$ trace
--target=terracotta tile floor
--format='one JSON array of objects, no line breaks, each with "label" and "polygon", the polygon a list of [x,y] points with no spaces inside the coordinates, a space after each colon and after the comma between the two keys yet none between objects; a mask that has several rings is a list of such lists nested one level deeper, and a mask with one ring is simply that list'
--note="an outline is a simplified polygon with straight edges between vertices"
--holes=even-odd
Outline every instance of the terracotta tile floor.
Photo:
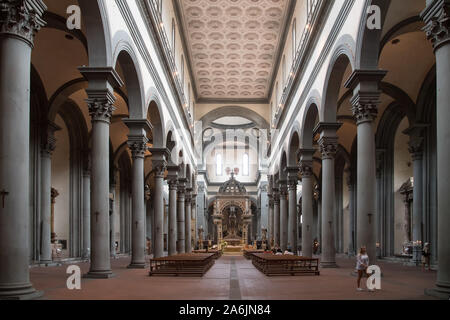
[{"label": "terracotta tile floor", "polygon": [[[424,288],[433,288],[436,277],[436,272],[423,272],[418,268],[383,262],[378,263],[383,273],[382,284],[382,290],[374,293],[356,291],[356,277],[351,275],[355,260],[342,257],[338,259],[339,269],[321,269],[321,276],[273,277],[267,277],[254,268],[250,261],[240,256],[222,256],[203,278],[149,277],[147,269],[131,270],[126,268],[131,258],[122,258],[111,261],[115,277],[107,280],[82,279],[82,289],[70,291],[66,287],[67,276],[66,271],[67,266],[30,269],[32,282],[36,289],[44,291],[43,299],[57,300],[115,300],[119,299],[146,300],[224,300],[231,299],[258,300],[319,300],[402,299],[433,299],[424,295]],[[88,272],[89,264],[83,263],[79,265],[83,273]]]}]

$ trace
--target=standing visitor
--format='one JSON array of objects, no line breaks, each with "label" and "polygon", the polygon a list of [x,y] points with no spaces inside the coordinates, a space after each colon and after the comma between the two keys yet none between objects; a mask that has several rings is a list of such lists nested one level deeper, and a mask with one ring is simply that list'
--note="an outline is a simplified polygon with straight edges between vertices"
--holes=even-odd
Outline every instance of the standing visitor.
[{"label": "standing visitor", "polygon": [[356,269],[358,273],[357,284],[357,291],[363,291],[363,290],[360,286],[361,280],[364,275],[367,275],[367,269],[369,265],[369,257],[367,254],[366,247],[361,247],[360,252],[357,256],[356,258],[357,260]]}]

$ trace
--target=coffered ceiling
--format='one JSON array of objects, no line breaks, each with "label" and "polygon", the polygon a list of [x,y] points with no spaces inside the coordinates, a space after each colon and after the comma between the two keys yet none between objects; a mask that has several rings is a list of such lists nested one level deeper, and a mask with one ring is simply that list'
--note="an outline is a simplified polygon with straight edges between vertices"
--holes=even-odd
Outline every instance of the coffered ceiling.
[{"label": "coffered ceiling", "polygon": [[208,101],[221,100],[267,100],[270,93],[270,88],[279,57],[280,50],[289,15],[288,9],[291,0],[174,0],[181,22],[181,28],[188,53],[190,66],[194,77],[198,100]]}]

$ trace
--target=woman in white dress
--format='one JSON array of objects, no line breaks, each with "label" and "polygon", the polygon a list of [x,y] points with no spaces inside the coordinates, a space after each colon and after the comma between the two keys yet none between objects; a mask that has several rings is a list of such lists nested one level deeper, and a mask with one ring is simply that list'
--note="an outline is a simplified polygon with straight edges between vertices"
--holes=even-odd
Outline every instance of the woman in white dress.
[{"label": "woman in white dress", "polygon": [[366,247],[361,247],[360,252],[357,256],[356,258],[357,260],[356,269],[358,273],[357,284],[357,291],[363,291],[363,290],[360,286],[361,280],[364,275],[368,276],[367,271],[367,269],[369,265],[369,258],[367,254]]}]

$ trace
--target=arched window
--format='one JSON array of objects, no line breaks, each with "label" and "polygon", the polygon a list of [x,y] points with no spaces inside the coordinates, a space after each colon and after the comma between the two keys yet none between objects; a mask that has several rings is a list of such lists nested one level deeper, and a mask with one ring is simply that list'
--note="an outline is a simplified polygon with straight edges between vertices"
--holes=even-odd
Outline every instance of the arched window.
[{"label": "arched window", "polygon": [[294,19],[292,29],[292,60],[295,61],[296,55],[296,48],[297,44],[296,33],[296,19]]},{"label": "arched window", "polygon": [[243,176],[249,176],[249,157],[248,153],[245,153],[243,156]]},{"label": "arched window", "polygon": [[217,155],[216,153],[216,176],[222,176],[222,169],[223,165],[222,158],[222,154],[218,153]]},{"label": "arched window", "polygon": [[176,28],[175,21],[176,20],[172,19],[172,51],[175,57],[175,52],[176,36]]}]

